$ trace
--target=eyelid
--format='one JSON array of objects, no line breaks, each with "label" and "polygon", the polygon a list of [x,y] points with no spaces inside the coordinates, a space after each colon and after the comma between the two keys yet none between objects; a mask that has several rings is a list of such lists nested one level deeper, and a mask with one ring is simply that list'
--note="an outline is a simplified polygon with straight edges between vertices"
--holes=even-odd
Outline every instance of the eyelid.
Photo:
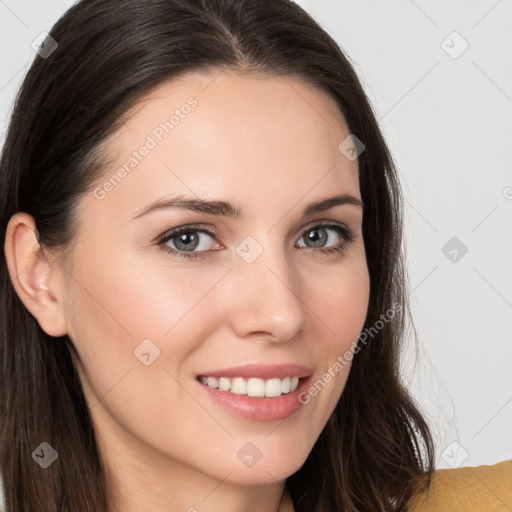
[{"label": "eyelid", "polygon": [[165,232],[156,239],[156,244],[162,243],[171,237],[176,235],[183,231],[193,231],[202,232],[218,238],[219,234],[214,228],[210,227],[204,227],[204,225],[198,224],[185,224],[171,229]]},{"label": "eyelid", "polygon": [[313,221],[305,226],[302,230],[302,234],[307,231],[314,227],[320,226],[327,227],[331,226],[336,227],[341,227],[348,231],[351,231],[349,227],[344,223],[337,221],[329,220],[325,220],[319,219],[321,220],[317,220]]}]

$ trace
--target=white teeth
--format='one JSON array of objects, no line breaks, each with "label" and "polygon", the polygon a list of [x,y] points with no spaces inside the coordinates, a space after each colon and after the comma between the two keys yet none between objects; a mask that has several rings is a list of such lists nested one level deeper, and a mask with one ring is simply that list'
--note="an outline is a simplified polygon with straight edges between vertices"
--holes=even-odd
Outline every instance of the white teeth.
[{"label": "white teeth", "polygon": [[231,386],[231,382],[230,379],[224,378],[220,378],[219,380],[219,384],[218,389],[222,391],[230,391]]},{"label": "white teeth", "polygon": [[[247,395],[251,397],[264,397],[266,390],[266,383],[262,379],[256,378],[249,378],[247,382]],[[278,397],[281,392],[280,385],[280,381],[279,384],[279,388]],[[274,395],[266,395],[269,396],[276,396]]]},{"label": "white teeth", "polygon": [[201,377],[200,381],[203,385],[223,391],[228,391],[235,394],[243,395],[247,395],[251,397],[276,397],[292,392],[297,388],[299,381],[299,377],[285,377],[284,379],[274,378],[266,380],[258,378],[253,378],[245,379],[240,377],[232,378]]},{"label": "white teeth", "polygon": [[244,395],[242,394],[247,394],[247,386],[245,380],[242,378],[234,378],[233,380],[232,378],[230,392],[237,394]]},{"label": "white teeth", "polygon": [[287,377],[282,380],[282,391],[283,393],[287,393],[291,391],[291,378],[289,377]]},{"label": "white teeth", "polygon": [[214,388],[218,388],[218,381],[216,377],[208,377],[207,380],[207,385],[210,387]]}]

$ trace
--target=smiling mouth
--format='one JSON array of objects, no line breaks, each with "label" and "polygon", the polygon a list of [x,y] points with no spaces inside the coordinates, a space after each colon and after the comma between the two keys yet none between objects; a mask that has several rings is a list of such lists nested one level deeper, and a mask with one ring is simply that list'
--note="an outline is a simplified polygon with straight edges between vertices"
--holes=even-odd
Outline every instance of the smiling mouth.
[{"label": "smiling mouth", "polygon": [[296,390],[300,383],[306,379],[306,377],[302,378],[295,376],[289,376],[282,379],[278,378],[265,379],[257,378],[249,378],[237,377],[233,378],[223,377],[209,377],[200,375],[196,378],[201,384],[210,388],[238,395],[243,395],[251,397],[260,397],[273,398],[288,394]]}]

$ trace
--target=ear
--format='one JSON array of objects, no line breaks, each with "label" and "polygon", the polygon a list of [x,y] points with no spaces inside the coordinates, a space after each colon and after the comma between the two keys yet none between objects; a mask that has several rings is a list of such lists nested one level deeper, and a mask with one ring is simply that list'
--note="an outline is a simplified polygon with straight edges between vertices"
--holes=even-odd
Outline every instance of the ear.
[{"label": "ear", "polygon": [[36,319],[43,330],[49,335],[56,337],[64,336],[68,332],[62,305],[63,294],[62,275],[56,263],[51,261],[37,240],[35,223],[33,217],[23,211],[12,216],[7,227],[4,247],[7,265],[11,280],[17,294],[27,309]]}]

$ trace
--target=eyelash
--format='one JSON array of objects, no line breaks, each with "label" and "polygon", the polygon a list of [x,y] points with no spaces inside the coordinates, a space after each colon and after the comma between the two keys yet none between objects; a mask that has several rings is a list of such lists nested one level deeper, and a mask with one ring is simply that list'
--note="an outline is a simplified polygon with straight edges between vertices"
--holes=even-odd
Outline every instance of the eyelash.
[{"label": "eyelash", "polygon": [[[174,249],[164,245],[169,241],[185,233],[206,233],[214,238],[218,235],[212,230],[201,227],[191,225],[189,226],[184,226],[174,229],[163,235],[157,243],[160,246],[168,253],[191,260],[202,259],[206,257],[210,251],[188,252]],[[316,224],[307,228],[303,233],[301,238],[310,231],[320,228],[329,228],[337,232],[342,238],[342,242],[336,246],[331,247],[327,249],[320,249],[308,248],[316,252],[320,252],[323,255],[329,255],[336,253],[342,255],[345,251],[348,245],[355,237],[351,230],[339,224]]]}]

